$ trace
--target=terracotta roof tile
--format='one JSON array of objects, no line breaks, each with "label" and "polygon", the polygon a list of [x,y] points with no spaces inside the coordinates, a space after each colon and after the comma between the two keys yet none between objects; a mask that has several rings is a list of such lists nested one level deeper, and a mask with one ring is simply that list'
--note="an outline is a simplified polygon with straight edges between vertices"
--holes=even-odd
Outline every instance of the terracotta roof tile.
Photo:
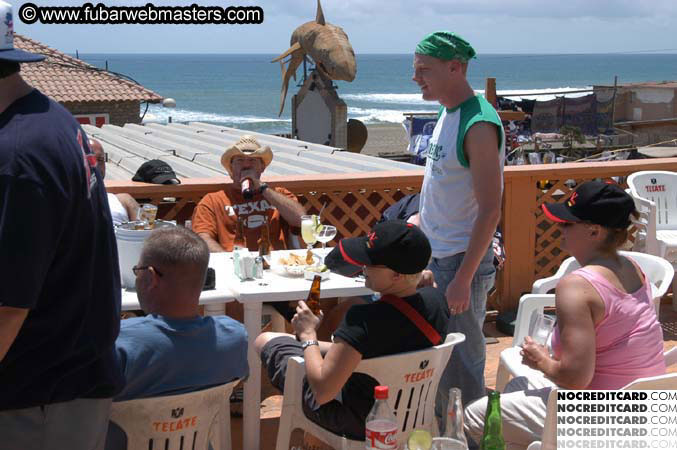
[{"label": "terracotta roof tile", "polygon": [[44,61],[22,65],[21,72],[24,79],[47,95],[60,102],[132,101],[144,101],[152,103],[160,103],[164,97],[140,85],[100,69],[19,34],[14,34],[14,47],[30,52],[43,54],[47,57]]}]

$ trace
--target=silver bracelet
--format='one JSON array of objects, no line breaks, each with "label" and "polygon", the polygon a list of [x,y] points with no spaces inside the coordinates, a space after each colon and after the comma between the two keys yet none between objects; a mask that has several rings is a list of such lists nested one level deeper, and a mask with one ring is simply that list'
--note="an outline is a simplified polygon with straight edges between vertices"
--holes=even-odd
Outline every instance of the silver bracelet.
[{"label": "silver bracelet", "polygon": [[307,340],[303,342],[302,341],[301,346],[302,350],[304,350],[310,346],[319,346],[319,342],[316,340]]}]

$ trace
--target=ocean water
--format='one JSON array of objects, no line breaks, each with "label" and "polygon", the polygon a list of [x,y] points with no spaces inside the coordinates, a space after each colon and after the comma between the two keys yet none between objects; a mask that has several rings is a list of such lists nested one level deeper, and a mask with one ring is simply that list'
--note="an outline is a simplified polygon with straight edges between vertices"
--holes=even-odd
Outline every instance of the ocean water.
[{"label": "ocean water", "polygon": [[[80,54],[81,59],[96,66],[128,76],[159,94],[176,99],[177,107],[170,109],[151,104],[143,121],[167,122],[169,115],[174,122],[201,121],[267,133],[285,133],[290,131],[290,100],[304,76],[301,67],[297,72],[297,82],[291,79],[284,113],[278,118],[281,81],[280,64],[269,62],[277,55],[253,54],[210,55],[206,54]],[[620,83],[671,80],[677,80],[677,54],[630,54],[524,55],[480,55],[470,63],[468,77],[473,89],[484,91],[486,77],[496,77],[499,94],[531,94],[528,98],[552,99],[557,92],[588,88],[595,84],[613,85],[615,75]],[[403,119],[402,112],[436,110],[436,103],[422,101],[417,85],[412,80],[412,55],[378,54],[357,55],[357,77],[352,83],[336,82],[339,96],[347,103],[349,116],[367,123],[400,123]]]}]

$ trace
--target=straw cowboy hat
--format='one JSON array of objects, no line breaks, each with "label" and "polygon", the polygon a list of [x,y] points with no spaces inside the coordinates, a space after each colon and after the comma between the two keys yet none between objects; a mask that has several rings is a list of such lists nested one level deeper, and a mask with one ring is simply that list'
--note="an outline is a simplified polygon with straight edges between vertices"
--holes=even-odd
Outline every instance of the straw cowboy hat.
[{"label": "straw cowboy hat", "polygon": [[231,162],[233,157],[240,156],[260,158],[264,164],[264,169],[270,164],[273,158],[273,152],[269,146],[261,146],[256,139],[256,138],[250,135],[243,135],[240,140],[225,151],[221,158],[221,163],[232,178],[232,171]]}]

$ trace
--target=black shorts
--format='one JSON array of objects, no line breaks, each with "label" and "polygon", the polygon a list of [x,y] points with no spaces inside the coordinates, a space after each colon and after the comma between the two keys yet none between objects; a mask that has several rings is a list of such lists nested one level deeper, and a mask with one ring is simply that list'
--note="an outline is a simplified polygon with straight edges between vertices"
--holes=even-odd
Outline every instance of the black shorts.
[{"label": "black shorts", "polygon": [[[304,376],[302,395],[303,400],[302,405],[304,413],[308,419],[335,434],[355,440],[365,440],[365,419],[369,409],[365,413],[366,404],[356,408],[347,405],[336,399],[322,405],[318,405],[306,378]],[[298,356],[303,358],[303,351],[301,347],[301,343],[290,337],[284,336],[272,339],[264,346],[261,353],[262,364],[266,367],[272,384],[281,391],[284,391],[287,364],[290,357]],[[341,393],[346,394],[345,388]]]}]

